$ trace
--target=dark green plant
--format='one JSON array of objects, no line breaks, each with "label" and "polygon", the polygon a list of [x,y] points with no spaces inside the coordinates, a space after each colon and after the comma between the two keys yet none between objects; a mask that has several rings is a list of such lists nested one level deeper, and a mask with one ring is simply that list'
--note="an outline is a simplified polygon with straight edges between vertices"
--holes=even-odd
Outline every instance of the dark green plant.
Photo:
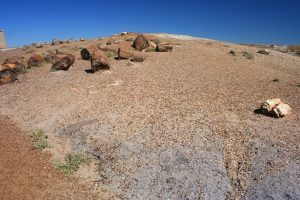
[{"label": "dark green plant", "polygon": [[79,169],[80,165],[86,163],[86,160],[81,154],[71,153],[65,157],[65,163],[56,164],[58,165],[55,168],[60,171],[67,175],[71,175],[73,174]]},{"label": "dark green plant", "polygon": [[34,144],[33,142],[33,148],[41,150],[47,148],[51,147],[50,146],[47,141],[48,137],[43,130],[38,130],[34,132],[33,132],[32,136]]}]

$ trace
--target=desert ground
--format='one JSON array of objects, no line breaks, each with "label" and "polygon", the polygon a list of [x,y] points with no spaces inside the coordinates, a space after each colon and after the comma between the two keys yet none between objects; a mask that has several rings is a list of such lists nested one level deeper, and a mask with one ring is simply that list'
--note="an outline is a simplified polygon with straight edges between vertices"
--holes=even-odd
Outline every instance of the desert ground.
[{"label": "desert ground", "polygon": [[[162,42],[170,42],[175,46],[171,52],[136,52],[131,48],[133,34],[100,38],[57,45],[46,45],[42,48],[35,48],[27,50],[17,49],[0,52],[0,63],[11,56],[23,56],[27,59],[34,53],[42,54],[57,49],[66,49],[77,57],[74,65],[67,71],[50,72],[51,63],[45,63],[40,67],[33,67],[24,74],[18,76],[18,80],[12,83],[0,86],[0,138],[0,199],[73,199],[204,199],[208,200],[235,199],[300,199],[300,57],[287,54],[272,50],[269,55],[257,54],[259,48],[205,39],[166,34],[144,34],[149,39],[158,39]],[[145,57],[144,61],[128,66],[128,60],[115,60],[112,55],[109,59],[112,68],[91,73],[85,71],[90,68],[90,62],[81,59],[80,49],[95,44],[115,50],[121,47]],[[272,98],[280,98],[292,107],[292,114],[282,118],[266,116],[255,112],[264,101]],[[57,171],[53,166],[71,152],[82,154],[90,161],[82,166],[74,175],[68,176]],[[40,129],[47,133],[50,146],[43,151],[32,149],[31,133]],[[120,40],[119,44],[105,45],[110,38]],[[252,55],[251,59],[247,59],[242,52],[247,52]],[[234,50],[235,56],[228,53]]]}]

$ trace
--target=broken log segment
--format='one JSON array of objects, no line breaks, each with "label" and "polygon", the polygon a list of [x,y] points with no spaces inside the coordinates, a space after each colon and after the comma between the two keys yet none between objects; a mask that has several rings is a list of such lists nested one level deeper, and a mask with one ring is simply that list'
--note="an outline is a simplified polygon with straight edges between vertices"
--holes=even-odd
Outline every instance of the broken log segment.
[{"label": "broken log segment", "polygon": [[13,69],[3,69],[5,70],[1,70],[0,73],[0,85],[4,85],[15,81],[16,80],[17,80],[18,73]]},{"label": "broken log segment", "polygon": [[91,69],[96,72],[97,71],[103,69],[110,69],[110,66],[109,61],[107,57],[104,52],[103,52],[100,50],[93,52],[90,57],[91,65]]},{"label": "broken log segment", "polygon": [[281,100],[280,98],[276,98],[274,99],[269,99],[262,103],[261,108],[262,111],[265,112],[271,112],[273,109],[274,108],[279,104],[283,102]]},{"label": "broken log segment", "polygon": [[98,51],[99,49],[94,45],[90,46],[87,47],[82,49],[81,51],[81,55],[83,60],[90,60],[91,56],[91,54],[92,54]]},{"label": "broken log segment", "polygon": [[280,104],[276,106],[273,110],[273,115],[278,118],[286,116],[291,114],[292,110],[290,106],[289,105],[284,103],[280,103]]},{"label": "broken log segment", "polygon": [[63,57],[58,61],[52,65],[51,70],[52,71],[64,70],[65,71],[69,69],[74,63],[75,59],[75,56],[71,54],[68,55]]}]

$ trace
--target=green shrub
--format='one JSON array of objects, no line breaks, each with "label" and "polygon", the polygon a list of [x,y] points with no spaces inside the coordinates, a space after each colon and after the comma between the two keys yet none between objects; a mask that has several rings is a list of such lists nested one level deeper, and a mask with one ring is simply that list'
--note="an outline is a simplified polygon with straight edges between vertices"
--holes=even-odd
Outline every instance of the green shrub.
[{"label": "green shrub", "polygon": [[145,50],[145,52],[155,52],[156,50],[156,48],[154,47],[147,47]]},{"label": "green shrub", "polygon": [[73,174],[79,169],[80,165],[86,163],[86,159],[80,154],[70,153],[65,158],[65,163],[56,164],[58,165],[55,168],[60,171],[67,175],[71,175]]},{"label": "green shrub", "polygon": [[33,148],[41,150],[47,148],[51,147],[50,146],[47,141],[48,137],[43,130],[38,130],[34,132],[33,132],[32,136],[34,144],[33,142]]},{"label": "green shrub", "polygon": [[153,39],[155,40],[151,40],[157,45],[161,43],[162,42],[158,39]]}]

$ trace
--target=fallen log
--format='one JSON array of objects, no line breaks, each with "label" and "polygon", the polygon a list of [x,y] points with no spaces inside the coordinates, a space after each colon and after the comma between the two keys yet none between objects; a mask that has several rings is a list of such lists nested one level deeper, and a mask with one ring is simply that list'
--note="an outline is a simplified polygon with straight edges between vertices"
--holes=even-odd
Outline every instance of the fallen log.
[{"label": "fallen log", "polygon": [[18,73],[13,69],[3,69],[5,70],[1,70],[0,73],[0,85],[3,85],[14,82],[16,80],[17,80]]},{"label": "fallen log", "polygon": [[75,56],[71,54],[68,55],[63,57],[58,61],[52,65],[51,70],[52,71],[64,70],[65,71],[69,69],[74,63],[75,59]]},{"label": "fallen log", "polygon": [[87,47],[82,49],[81,51],[81,55],[83,60],[90,60],[91,56],[91,54],[92,54],[98,51],[99,49],[94,45],[90,46]]},{"label": "fallen log", "polygon": [[107,57],[104,52],[103,52],[100,50],[93,52],[90,57],[91,65],[91,69],[95,72],[102,69],[110,69],[110,66],[109,61]]}]

